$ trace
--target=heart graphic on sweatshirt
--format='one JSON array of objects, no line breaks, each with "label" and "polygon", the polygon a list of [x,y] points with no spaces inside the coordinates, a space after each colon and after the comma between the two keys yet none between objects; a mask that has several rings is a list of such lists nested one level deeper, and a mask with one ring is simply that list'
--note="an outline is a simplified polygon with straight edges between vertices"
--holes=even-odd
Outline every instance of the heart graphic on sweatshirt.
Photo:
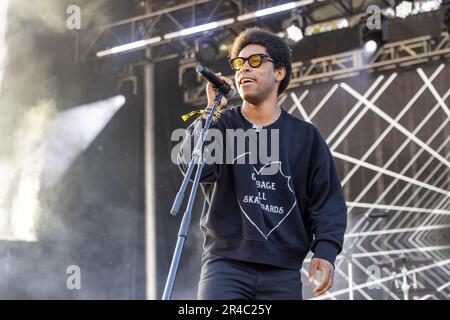
[{"label": "heart graphic on sweatshirt", "polygon": [[[254,228],[267,240],[270,235],[281,225],[290,214],[297,203],[291,177],[283,173],[281,161],[273,161],[257,168],[257,165],[247,164],[234,164],[234,171],[236,176],[240,181],[248,179],[248,183],[236,183],[236,195],[241,212]],[[271,174],[266,174],[267,170],[270,166],[277,166],[271,168]],[[251,153],[247,152],[235,158],[235,160],[242,156]]]}]

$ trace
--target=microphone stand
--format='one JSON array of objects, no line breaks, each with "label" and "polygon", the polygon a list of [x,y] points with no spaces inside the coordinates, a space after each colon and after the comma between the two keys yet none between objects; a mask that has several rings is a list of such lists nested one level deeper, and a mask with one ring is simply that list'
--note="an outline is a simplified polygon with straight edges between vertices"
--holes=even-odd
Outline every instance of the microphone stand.
[{"label": "microphone stand", "polygon": [[[217,89],[212,109],[206,109],[208,116],[204,126],[201,131],[200,137],[192,153],[192,157],[182,183],[174,201],[170,212],[173,216],[177,214],[182,204],[186,188],[192,174],[195,164],[198,164],[188,201],[179,230],[178,237],[168,276],[166,282],[162,298],[162,300],[170,300],[172,293],[173,287],[185,240],[186,240],[192,214],[192,209],[197,191],[202,171],[205,164],[203,154],[203,145],[208,131],[213,119],[216,108],[221,104],[222,95]],[[202,124],[200,120],[198,124]]]}]

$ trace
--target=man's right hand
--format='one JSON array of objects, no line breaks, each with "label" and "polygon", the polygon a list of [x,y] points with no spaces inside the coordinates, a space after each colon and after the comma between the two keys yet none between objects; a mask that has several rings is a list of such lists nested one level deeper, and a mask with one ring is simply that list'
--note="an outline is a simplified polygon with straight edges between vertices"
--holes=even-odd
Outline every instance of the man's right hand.
[{"label": "man's right hand", "polygon": [[[214,99],[216,95],[216,90],[212,85],[212,84],[208,82],[206,86],[206,90],[207,96],[208,101],[207,108],[212,108],[214,103]],[[215,73],[218,77],[226,83],[234,90],[234,86],[233,81],[219,73]],[[222,109],[226,106],[228,101],[227,100],[223,95],[219,107],[218,105],[217,110],[221,110]],[[202,117],[206,119],[207,117],[206,112]]]}]

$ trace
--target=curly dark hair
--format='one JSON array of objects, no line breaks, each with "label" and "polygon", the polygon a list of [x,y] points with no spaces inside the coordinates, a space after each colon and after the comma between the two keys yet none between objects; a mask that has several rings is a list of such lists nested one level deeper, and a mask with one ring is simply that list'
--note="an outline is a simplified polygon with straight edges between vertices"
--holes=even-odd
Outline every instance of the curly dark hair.
[{"label": "curly dark hair", "polygon": [[246,30],[240,33],[234,41],[229,55],[231,59],[236,58],[241,50],[248,45],[253,44],[264,46],[266,49],[268,54],[275,60],[274,66],[275,70],[282,67],[286,69],[286,74],[284,78],[281,82],[278,89],[278,97],[285,91],[289,84],[291,78],[292,68],[292,61],[291,52],[287,44],[279,37],[271,33],[255,27]]}]

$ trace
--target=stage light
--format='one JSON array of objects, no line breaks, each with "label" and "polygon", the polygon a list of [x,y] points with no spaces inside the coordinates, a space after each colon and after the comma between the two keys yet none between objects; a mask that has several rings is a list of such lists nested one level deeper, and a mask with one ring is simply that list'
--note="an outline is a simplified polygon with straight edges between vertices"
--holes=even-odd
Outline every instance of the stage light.
[{"label": "stage light", "polygon": [[390,7],[385,8],[381,11],[383,15],[389,17],[393,17],[405,18],[410,15],[417,15],[417,14],[429,12],[437,10],[441,7],[441,0],[425,0],[421,1],[397,1]]},{"label": "stage light", "polygon": [[292,9],[296,8],[295,7],[295,3],[293,2],[289,3],[288,3],[281,5],[267,8],[256,11],[255,14],[256,17],[260,17],[276,13]]},{"label": "stage light", "polygon": [[395,18],[396,16],[395,9],[393,8],[389,7],[387,8],[386,8],[382,10],[382,14],[387,17]]},{"label": "stage light", "polygon": [[438,0],[426,0],[424,1],[415,1],[414,4],[414,8],[412,14],[417,14],[427,12],[434,11],[439,9],[442,1]]},{"label": "stage light", "polygon": [[303,33],[302,29],[295,25],[290,25],[286,30],[287,37],[292,40],[296,42],[301,41],[299,40],[303,39]]},{"label": "stage light", "polygon": [[257,18],[269,15],[286,11],[294,9],[303,6],[311,4],[315,1],[312,0],[305,0],[301,1],[296,1],[287,3],[280,5],[267,8],[256,11],[255,12],[242,15],[238,16],[237,19],[239,21],[243,21],[248,20],[253,18]]},{"label": "stage light", "polygon": [[375,53],[378,48],[378,46],[377,42],[373,40],[368,40],[370,41],[365,42],[363,48],[365,53],[371,54]]},{"label": "stage light", "polygon": [[195,44],[195,55],[198,61],[204,64],[208,65],[214,62],[218,57],[219,53],[219,49],[215,41],[209,37],[205,39],[203,38],[196,39]]},{"label": "stage light", "polygon": [[381,30],[371,30],[368,32],[366,31],[363,35],[363,48],[364,52],[367,56],[371,56],[374,55],[377,50],[382,46],[384,42],[383,39],[383,35]]},{"label": "stage light", "polygon": [[413,7],[413,3],[410,1],[402,1],[401,3],[397,5],[395,9],[396,15],[397,17],[405,19],[403,18],[405,18],[412,14]]},{"label": "stage light", "polygon": [[318,34],[335,30],[347,28],[349,27],[349,23],[348,19],[344,18],[340,18],[342,19],[338,19],[315,24],[307,26],[304,30],[305,37],[306,36],[310,36],[316,34]]},{"label": "stage light", "polygon": [[365,25],[362,30],[362,41],[364,52],[367,55],[373,55],[384,43],[386,39],[383,35],[383,33],[382,29],[368,29]]},{"label": "stage light", "polygon": [[101,51],[97,52],[96,56],[99,58],[115,54],[134,50],[145,47],[145,46],[159,42],[162,40],[161,37],[155,37],[150,39],[142,40],[115,47]]},{"label": "stage light", "polygon": [[361,44],[363,48],[364,55],[367,57],[374,55],[377,50],[382,47],[382,46],[387,40],[386,29],[387,21],[385,17],[381,16],[380,26],[368,24],[367,16],[361,19],[360,24],[361,40]]},{"label": "stage light", "polygon": [[293,13],[291,17],[287,22],[286,34],[287,38],[295,42],[297,42],[304,38],[304,29],[305,27],[304,20],[301,14],[295,13]]},{"label": "stage light", "polygon": [[225,19],[220,21],[208,23],[185,29],[184,29],[180,31],[169,33],[164,35],[164,39],[172,39],[178,37],[189,35],[218,28],[218,27],[225,26],[231,24],[235,22],[235,18],[228,18],[230,19]]}]

